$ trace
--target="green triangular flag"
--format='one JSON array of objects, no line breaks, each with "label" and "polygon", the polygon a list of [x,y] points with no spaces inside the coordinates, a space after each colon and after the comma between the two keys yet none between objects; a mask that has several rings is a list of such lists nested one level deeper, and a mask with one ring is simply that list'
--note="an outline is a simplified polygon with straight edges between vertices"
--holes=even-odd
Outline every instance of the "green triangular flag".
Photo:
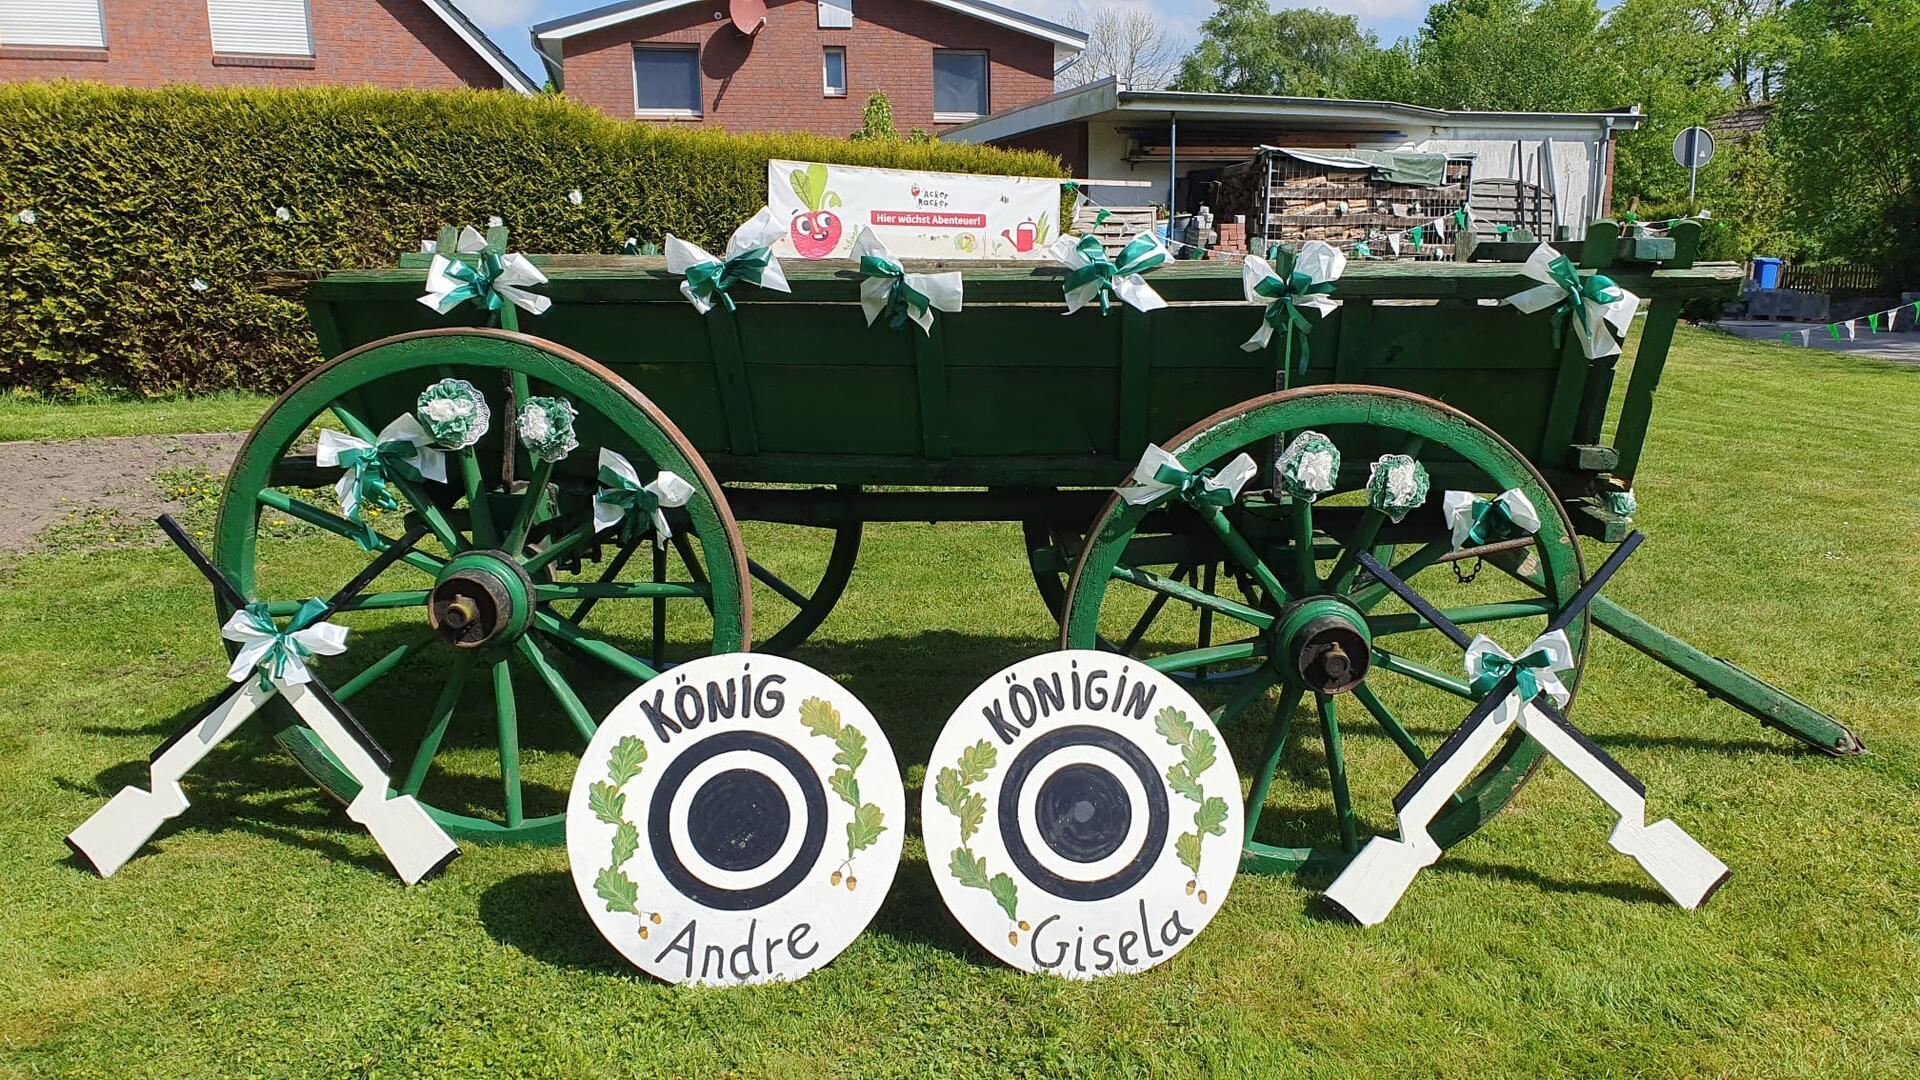
[{"label": "green triangular flag", "polygon": [[1871,332],[1878,333],[1880,329],[1880,314],[1870,314],[1867,318],[1868,324]]},{"label": "green triangular flag", "polygon": [[1830,338],[1836,341],[1840,340],[1840,328],[1838,324],[1828,324],[1826,328]]},{"label": "green triangular flag", "polygon": [[1781,339],[1783,344],[1791,344],[1792,338],[1792,332],[1782,332]]}]

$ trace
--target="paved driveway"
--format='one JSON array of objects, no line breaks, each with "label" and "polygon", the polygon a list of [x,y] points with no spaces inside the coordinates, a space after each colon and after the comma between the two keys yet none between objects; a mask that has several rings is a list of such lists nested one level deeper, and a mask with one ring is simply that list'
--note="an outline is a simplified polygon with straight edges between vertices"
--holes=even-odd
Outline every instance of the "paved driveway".
[{"label": "paved driveway", "polygon": [[1841,340],[1830,339],[1824,323],[1812,324],[1755,320],[1723,320],[1716,325],[1722,330],[1749,339],[1779,341],[1782,332],[1792,332],[1796,335],[1792,345],[1799,346],[1799,330],[1812,329],[1807,339],[1810,347],[1912,364],[1920,365],[1920,332],[1910,328],[1914,325],[1909,311],[1901,313],[1900,324],[1904,329],[1894,333],[1871,334],[1864,318],[1858,320],[1856,340],[1847,340],[1843,327]]}]

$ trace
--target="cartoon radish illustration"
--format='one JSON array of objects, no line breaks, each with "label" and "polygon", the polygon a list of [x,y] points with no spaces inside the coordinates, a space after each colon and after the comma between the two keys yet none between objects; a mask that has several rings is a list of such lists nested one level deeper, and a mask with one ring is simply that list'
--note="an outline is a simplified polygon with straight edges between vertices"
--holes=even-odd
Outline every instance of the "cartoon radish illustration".
[{"label": "cartoon radish illustration", "polygon": [[795,213],[790,226],[790,237],[798,254],[807,260],[829,257],[840,244],[844,229],[840,216],[829,209],[843,205],[837,193],[826,190],[828,171],[824,165],[816,163],[790,172],[789,181],[793,190],[807,210]]}]

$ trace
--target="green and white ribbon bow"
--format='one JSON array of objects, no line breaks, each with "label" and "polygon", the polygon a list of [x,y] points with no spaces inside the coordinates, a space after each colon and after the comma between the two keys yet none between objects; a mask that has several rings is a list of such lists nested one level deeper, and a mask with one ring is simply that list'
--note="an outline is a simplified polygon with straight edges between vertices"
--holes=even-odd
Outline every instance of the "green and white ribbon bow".
[{"label": "green and white ribbon bow", "polygon": [[560,397],[528,397],[521,407],[516,424],[516,432],[519,441],[533,457],[549,462],[562,461],[578,444],[573,424],[578,412],[571,402]]},{"label": "green and white ribbon bow", "polygon": [[417,398],[415,413],[436,446],[451,450],[458,450],[476,444],[489,429],[491,418],[490,409],[483,394],[468,380],[447,377],[427,387]]},{"label": "green and white ribbon bow", "polygon": [[346,471],[334,488],[345,517],[363,523],[363,512],[370,507],[385,510],[398,510],[398,502],[389,485],[394,476],[415,482],[426,480],[447,483],[444,453],[430,445],[431,438],[412,414],[403,414],[385,427],[371,444],[356,436],[329,429],[321,431],[315,460],[320,467],[337,467]]},{"label": "green and white ribbon bow", "polygon": [[1540,527],[1541,519],[1528,497],[1517,489],[1508,489],[1492,500],[1479,497],[1467,492],[1451,490],[1444,493],[1442,505],[1444,517],[1451,531],[1453,550],[1490,543],[1536,533]]},{"label": "green and white ribbon bow", "polygon": [[598,464],[599,487],[593,499],[593,520],[596,533],[625,521],[621,536],[622,544],[631,544],[651,526],[656,546],[664,548],[671,531],[663,509],[685,506],[694,492],[693,486],[675,473],[662,468],[654,480],[643,485],[630,461],[617,452],[601,447]]},{"label": "green and white ribbon bow", "polygon": [[1476,636],[1469,645],[1464,658],[1470,687],[1476,694],[1485,695],[1502,679],[1510,673],[1516,677],[1516,689],[1507,701],[1523,704],[1545,694],[1564,707],[1571,695],[1558,673],[1571,671],[1573,667],[1573,652],[1564,630],[1557,630],[1536,639],[1517,659],[1484,635]]},{"label": "green and white ribbon bow", "polygon": [[1189,472],[1176,457],[1156,444],[1149,444],[1127,482],[1115,490],[1123,499],[1132,505],[1151,505],[1175,494],[1184,501],[1197,506],[1225,507],[1234,501],[1243,487],[1258,472],[1258,466],[1248,454],[1242,453],[1217,472],[1209,467]]},{"label": "green and white ribbon bow", "polygon": [[335,655],[344,652],[347,627],[318,620],[326,609],[326,602],[316,598],[303,602],[284,631],[267,612],[266,604],[254,603],[234,613],[221,628],[222,637],[241,646],[228,669],[227,678],[238,684],[257,671],[262,690],[272,690],[275,684],[305,684],[312,679],[305,660],[313,655]]},{"label": "green and white ribbon bow", "polygon": [[507,301],[533,314],[541,314],[551,305],[551,298],[527,291],[525,287],[547,283],[547,277],[519,253],[500,254],[490,250],[484,236],[470,225],[462,229],[456,247],[457,253],[477,256],[474,265],[436,253],[430,265],[426,283],[427,292],[418,301],[443,315],[465,301],[491,313],[498,312]]},{"label": "green and white ribbon bow", "polygon": [[771,250],[773,243],[788,233],[786,227],[776,220],[770,208],[764,207],[760,212],[736,229],[730,238],[723,257],[716,257],[697,245],[669,234],[666,238],[667,271],[684,276],[679,291],[704,315],[719,303],[730,312],[736,310],[730,289],[743,282],[776,291],[791,292],[783,269]]},{"label": "green and white ribbon bow", "polygon": [[1333,490],[1339,471],[1341,458],[1339,450],[1326,435],[1309,429],[1296,436],[1275,461],[1281,488],[1292,498],[1310,503]]},{"label": "green and white ribbon bow", "polygon": [[1608,491],[1605,496],[1605,502],[1609,511],[1618,517],[1630,520],[1637,511],[1637,498],[1632,489]]},{"label": "green and white ribbon bow", "polygon": [[1428,472],[1418,460],[1403,454],[1387,454],[1377,459],[1371,466],[1367,488],[1370,506],[1397,524],[1428,497],[1430,482]]},{"label": "green and white ribbon bow", "polygon": [[1110,298],[1115,297],[1143,312],[1164,308],[1168,304],[1141,276],[1169,259],[1167,248],[1151,233],[1141,233],[1126,245],[1117,262],[1108,259],[1101,243],[1096,236],[1061,236],[1050,247],[1048,252],[1070,270],[1063,287],[1068,315],[1098,300],[1102,316],[1110,312]]},{"label": "green and white ribbon bow", "polygon": [[962,310],[962,275],[958,272],[931,274],[908,273],[886,248],[869,227],[863,227],[854,245],[853,254],[859,260],[862,279],[860,286],[861,303],[869,327],[884,313],[892,330],[903,330],[910,320],[930,336],[934,309],[953,313]]},{"label": "green and white ribbon bow", "polygon": [[1243,292],[1247,303],[1266,306],[1261,323],[1255,333],[1240,348],[1251,353],[1267,346],[1276,330],[1285,330],[1289,352],[1296,349],[1295,331],[1298,330],[1296,370],[1304,373],[1308,357],[1307,337],[1313,325],[1301,312],[1302,307],[1326,315],[1337,305],[1330,297],[1346,265],[1346,256],[1324,241],[1308,241],[1297,254],[1280,248],[1274,251],[1275,262],[1250,254],[1243,261]]},{"label": "green and white ribbon bow", "polygon": [[1563,342],[1567,326],[1570,322],[1587,358],[1591,359],[1618,354],[1640,299],[1601,274],[1583,277],[1571,261],[1544,242],[1537,247],[1519,271],[1543,284],[1507,297],[1504,301],[1529,314],[1552,308],[1556,348]]}]

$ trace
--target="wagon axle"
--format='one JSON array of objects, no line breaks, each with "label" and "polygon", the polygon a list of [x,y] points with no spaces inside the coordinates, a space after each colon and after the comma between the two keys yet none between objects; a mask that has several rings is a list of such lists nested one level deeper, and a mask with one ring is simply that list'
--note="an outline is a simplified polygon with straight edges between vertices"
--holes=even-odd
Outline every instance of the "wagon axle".
[{"label": "wagon axle", "polygon": [[1282,674],[1316,692],[1330,694],[1347,692],[1364,680],[1371,665],[1371,637],[1363,614],[1344,598],[1328,595],[1311,596],[1289,606],[1276,623],[1277,648],[1272,655],[1289,659],[1292,669]]},{"label": "wagon axle", "polygon": [[464,553],[448,563],[439,575],[427,603],[428,622],[444,641],[461,649],[475,649],[489,644],[510,643],[524,633],[532,619],[534,588],[530,578],[517,562],[503,551],[476,551]]}]

